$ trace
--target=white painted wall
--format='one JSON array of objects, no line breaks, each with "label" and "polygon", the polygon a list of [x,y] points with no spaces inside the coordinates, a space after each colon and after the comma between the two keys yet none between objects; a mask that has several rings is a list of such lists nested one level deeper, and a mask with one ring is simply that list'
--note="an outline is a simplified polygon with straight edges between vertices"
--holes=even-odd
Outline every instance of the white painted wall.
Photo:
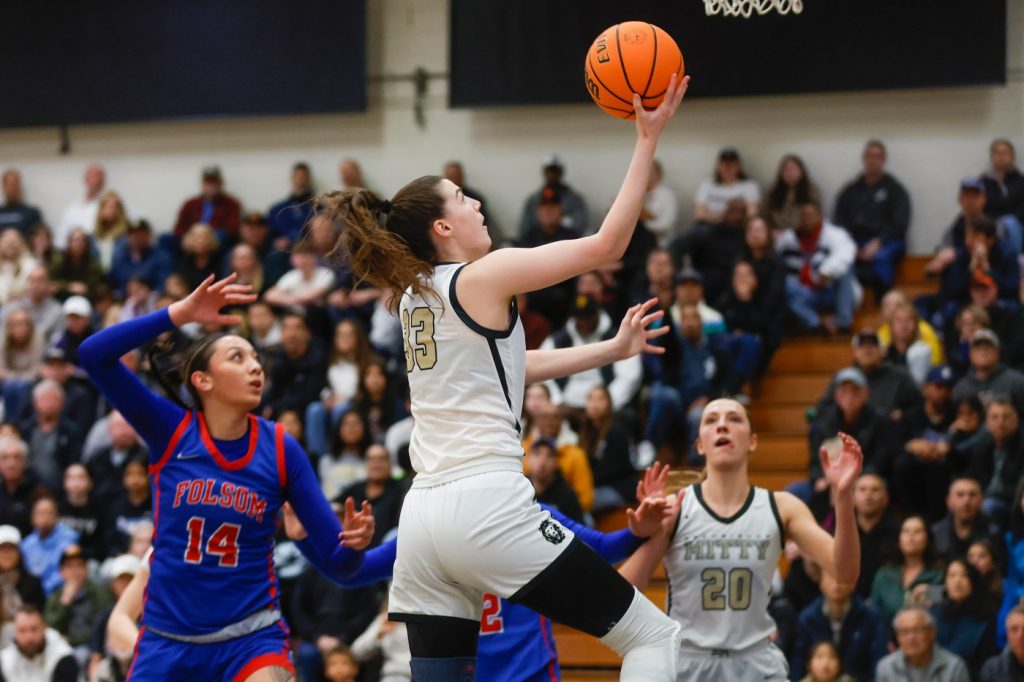
[{"label": "white painted wall", "polygon": [[[360,114],[104,125],[72,127],[72,153],[61,157],[55,128],[0,130],[0,167],[15,166],[23,171],[28,201],[41,207],[48,221],[56,222],[64,206],[82,192],[81,175],[86,163],[100,160],[108,170],[109,186],[121,192],[136,213],[148,217],[160,229],[169,229],[181,200],[197,191],[200,166],[217,162],[224,171],[228,187],[247,208],[264,209],[286,194],[290,165],[301,158],[311,164],[320,188],[336,185],[338,160],[349,155],[360,159],[371,186],[390,193],[413,176],[438,172],[443,161],[456,157],[465,161],[469,183],[486,193],[498,223],[507,230],[516,224],[522,198],[540,183],[539,162],[547,153],[558,152],[567,164],[567,179],[585,194],[595,212],[603,213],[622,178],[632,146],[632,125],[606,116],[590,105],[448,110],[445,81],[431,81],[424,131],[413,123],[411,84],[370,85],[370,109]],[[710,172],[718,148],[729,143],[742,150],[749,172],[765,185],[772,179],[778,158],[787,151],[803,155],[829,206],[841,185],[857,171],[863,140],[877,136],[888,142],[891,169],[909,187],[914,203],[911,249],[927,253],[955,212],[956,185],[961,176],[985,169],[988,143],[995,136],[1010,136],[1024,157],[1024,0],[1009,0],[1010,84],[1006,86],[688,101],[664,137],[659,154],[669,183],[679,192],[688,215],[697,183]],[[369,1],[369,67],[372,74],[407,72],[419,65],[436,72],[447,70],[448,0],[373,0]]]}]

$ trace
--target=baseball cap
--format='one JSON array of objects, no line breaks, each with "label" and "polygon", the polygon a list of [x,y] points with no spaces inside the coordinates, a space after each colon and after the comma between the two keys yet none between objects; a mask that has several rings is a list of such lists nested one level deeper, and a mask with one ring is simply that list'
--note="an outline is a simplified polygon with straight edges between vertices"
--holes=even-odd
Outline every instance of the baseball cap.
[{"label": "baseball cap", "polygon": [[60,561],[61,566],[67,561],[73,559],[80,559],[85,560],[84,554],[80,546],[76,544],[73,544],[66,547],[61,554]]},{"label": "baseball cap", "polygon": [[133,576],[137,573],[141,566],[141,561],[138,557],[128,554],[122,554],[109,562],[106,569],[106,574],[109,580],[122,575],[129,575]]},{"label": "baseball cap", "polygon": [[868,388],[867,380],[863,372],[859,369],[855,367],[848,367],[839,371],[835,378],[835,385],[838,386],[844,383],[849,382],[854,384],[862,388]]},{"label": "baseball cap", "polygon": [[852,337],[852,345],[856,348],[866,344],[880,345],[880,340],[878,334],[873,328],[865,327]]},{"label": "baseball cap", "polygon": [[577,296],[574,302],[572,313],[572,317],[592,317],[598,315],[600,311],[600,305],[592,296],[582,294]]},{"label": "baseball cap", "polygon": [[62,308],[64,315],[77,315],[83,317],[91,317],[93,312],[91,304],[88,299],[83,296],[77,295],[68,298],[64,303]]},{"label": "baseball cap", "polygon": [[942,365],[931,368],[926,377],[926,383],[941,384],[950,385],[954,383],[954,375],[952,369],[947,365]]},{"label": "baseball cap", "polygon": [[126,230],[130,232],[142,230],[149,232],[153,231],[152,230],[151,226],[147,220],[143,219],[138,220],[129,222]]},{"label": "baseball cap", "polygon": [[551,168],[556,167],[560,169],[564,169],[564,165],[561,160],[559,156],[555,154],[550,154],[544,158],[542,166],[543,169]]},{"label": "baseball cap", "polygon": [[980,269],[976,269],[971,277],[970,287],[975,288],[995,288],[996,284],[993,277],[989,274]]},{"label": "baseball cap", "polygon": [[557,444],[555,440],[550,438],[541,437],[534,440],[531,446],[531,451],[536,449],[541,446],[546,446],[550,448],[555,452],[558,453],[558,448]]},{"label": "baseball cap", "polygon": [[699,271],[692,267],[685,267],[677,273],[674,279],[675,284],[679,284],[687,282],[693,282],[703,284],[703,278]]},{"label": "baseball cap", "polygon": [[982,180],[975,176],[968,176],[961,179],[960,184],[960,191],[984,191],[984,184]]},{"label": "baseball cap", "polygon": [[0,528],[0,545],[7,544],[20,545],[22,538],[20,531],[15,527],[11,525],[2,525]]},{"label": "baseball cap", "polygon": [[65,350],[59,347],[50,347],[45,350],[43,357],[44,362],[58,361],[63,362],[67,360],[67,356]]},{"label": "baseball cap", "polygon": [[220,170],[219,166],[213,165],[202,168],[202,180],[214,180],[218,181],[222,180],[221,170]]},{"label": "baseball cap", "polygon": [[992,330],[983,328],[976,331],[970,339],[970,346],[972,347],[979,344],[987,343],[997,348],[1000,348],[1000,342],[998,336]]},{"label": "baseball cap", "polygon": [[721,149],[718,155],[718,161],[740,161],[740,156],[738,150],[733,147],[726,147]]},{"label": "baseball cap", "polygon": [[561,198],[560,193],[556,187],[546,186],[542,190],[539,202],[540,205],[561,205]]},{"label": "baseball cap", "polygon": [[251,211],[246,214],[242,220],[242,224],[265,227],[267,224],[266,218],[258,211]]}]

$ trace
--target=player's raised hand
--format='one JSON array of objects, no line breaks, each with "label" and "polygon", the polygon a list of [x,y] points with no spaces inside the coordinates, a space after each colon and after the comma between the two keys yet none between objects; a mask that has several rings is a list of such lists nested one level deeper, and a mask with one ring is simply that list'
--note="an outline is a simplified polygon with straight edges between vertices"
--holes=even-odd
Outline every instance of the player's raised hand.
[{"label": "player's raised hand", "polygon": [[364,500],[361,508],[357,513],[353,497],[346,498],[343,525],[343,530],[339,537],[342,546],[355,550],[365,549],[371,543],[375,530],[375,522],[370,505]]},{"label": "player's raised hand", "polygon": [[287,537],[291,540],[296,542],[306,539],[308,535],[302,523],[298,518],[289,502],[285,502],[281,510],[283,523]]},{"label": "player's raised hand", "polygon": [[671,469],[669,465],[655,462],[644,470],[644,474],[638,482],[637,487],[637,499],[639,503],[648,498],[666,498],[668,476]]},{"label": "player's raised hand", "polygon": [[168,309],[171,320],[177,327],[191,322],[229,326],[241,324],[242,320],[238,315],[228,315],[219,313],[224,308],[231,305],[243,305],[251,303],[257,299],[257,295],[252,293],[252,286],[247,284],[234,284],[238,273],[234,273],[219,281],[215,281],[215,276],[211,274],[194,290],[186,298],[171,304]]},{"label": "player's raised hand", "polygon": [[836,495],[849,493],[861,471],[863,463],[863,454],[859,444],[852,436],[839,432],[838,436],[842,445],[837,455],[831,456],[827,444],[820,447],[819,454],[825,478]]},{"label": "player's raised hand", "polygon": [[636,509],[627,509],[628,527],[635,536],[645,538],[650,537],[659,531],[662,527],[666,510],[670,506],[665,498],[654,498],[648,497],[642,501]]},{"label": "player's raised hand", "polygon": [[651,340],[667,334],[670,330],[669,325],[659,326],[652,329],[651,325],[661,320],[664,316],[664,310],[659,310],[653,313],[648,313],[658,302],[657,298],[652,298],[642,303],[635,305],[628,309],[613,340],[617,346],[620,359],[628,358],[641,353],[664,354],[665,348],[651,344]]},{"label": "player's raised hand", "polygon": [[639,94],[633,93],[633,104],[636,117],[637,134],[640,138],[657,140],[665,126],[672,117],[679,106],[688,88],[690,77],[685,75],[681,81],[673,74],[663,99],[656,109],[649,111],[644,108]]}]

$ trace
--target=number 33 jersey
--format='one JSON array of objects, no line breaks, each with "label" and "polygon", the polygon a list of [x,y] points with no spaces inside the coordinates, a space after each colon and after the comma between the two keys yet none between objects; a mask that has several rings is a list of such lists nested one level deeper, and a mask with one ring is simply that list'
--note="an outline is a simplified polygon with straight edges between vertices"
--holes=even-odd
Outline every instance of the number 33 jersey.
[{"label": "number 33 jersey", "polygon": [[524,332],[514,302],[507,312],[505,329],[499,330],[487,329],[472,319],[459,302],[456,292],[456,283],[465,263],[436,265],[432,275],[422,280],[437,293],[405,291],[399,313],[402,326],[414,425],[410,445],[410,460],[417,474],[414,485],[420,487],[442,484],[468,475],[489,471],[521,470],[520,417],[524,394],[526,352]]},{"label": "number 33 jersey", "polygon": [[723,518],[711,510],[704,501],[700,484],[687,487],[676,529],[664,559],[669,586],[668,614],[682,625],[683,642],[701,648],[733,651],[746,648],[767,640],[777,627],[767,611],[771,595],[771,583],[783,546],[782,524],[772,492],[753,486],[742,508],[730,518]]}]

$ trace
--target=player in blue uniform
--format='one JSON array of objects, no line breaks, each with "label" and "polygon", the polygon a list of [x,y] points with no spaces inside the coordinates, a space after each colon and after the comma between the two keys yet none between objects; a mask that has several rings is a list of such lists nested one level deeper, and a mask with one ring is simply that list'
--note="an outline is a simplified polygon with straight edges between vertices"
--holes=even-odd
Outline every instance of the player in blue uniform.
[{"label": "player in blue uniform", "polygon": [[[561,679],[551,620],[526,606],[502,599],[493,594],[485,594],[478,645],[477,678],[490,682],[553,682]],[[673,517],[678,508],[672,507],[663,510],[656,504],[660,496],[651,496],[651,501],[646,503],[648,490],[664,490],[669,469],[648,468],[638,492],[639,508],[628,511],[629,527],[608,533],[603,533],[570,519],[551,507],[540,504],[558,522],[570,530],[607,562],[615,564],[626,559],[650,537],[658,531],[664,519]],[[348,579],[332,576],[344,587],[358,587],[392,579],[398,544],[396,537],[369,551],[360,569]],[[291,539],[302,542],[306,533],[286,504],[284,517],[286,531]]]},{"label": "player in blue uniform", "polygon": [[151,392],[118,360],[123,354],[185,323],[238,325],[237,316],[219,314],[223,307],[254,301],[249,287],[233,284],[234,275],[214,284],[210,276],[189,297],[159,311],[103,330],[81,344],[81,364],[103,393],[144,439],[152,454],[150,472],[154,509],[154,549],[135,659],[128,676],[133,682],[149,680],[247,680],[258,682],[289,679],[293,673],[272,559],[275,518],[287,499],[311,533],[299,546],[312,564],[331,575],[346,576],[356,572],[362,561],[361,550],[372,537],[372,518],[366,505],[358,514],[348,501],[345,533],[321,492],[306,454],[279,426],[250,414],[260,403],[265,376],[253,346],[237,335],[211,335],[196,342],[183,356],[181,376],[194,405],[192,409]]}]

